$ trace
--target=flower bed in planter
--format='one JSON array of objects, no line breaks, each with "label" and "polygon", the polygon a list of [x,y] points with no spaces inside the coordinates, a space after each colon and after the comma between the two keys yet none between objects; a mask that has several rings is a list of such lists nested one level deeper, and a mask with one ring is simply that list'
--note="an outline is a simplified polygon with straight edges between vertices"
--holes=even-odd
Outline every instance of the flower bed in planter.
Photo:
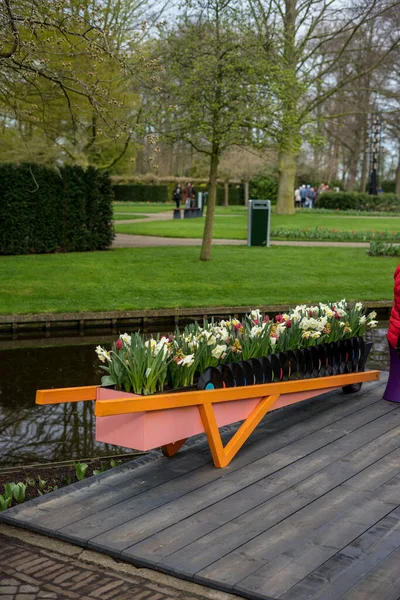
[{"label": "flower bed in planter", "polygon": [[[174,454],[188,437],[205,432],[208,438],[215,465],[219,467],[226,466],[266,413],[270,410],[309,398],[341,387],[348,392],[357,391],[362,382],[379,379],[379,371],[364,372],[365,363],[369,348],[361,337],[366,328],[376,326],[375,313],[366,316],[360,303],[349,307],[343,302],[297,307],[287,315],[278,315],[273,321],[255,309],[241,322],[234,320],[188,325],[182,333],[178,330],[172,336],[146,339],[138,334],[120,336],[109,353],[98,345],[96,351],[107,374],[101,383],[115,388],[97,387],[41,391],[36,394],[39,404],[96,399],[96,438],[101,441],[145,451],[161,446],[167,456]],[[239,421],[244,422],[224,449],[218,428]]]},{"label": "flower bed in planter", "polygon": [[[331,380],[331,388],[322,387],[324,393],[343,386],[338,382],[335,386],[335,378],[331,376],[363,372],[370,345],[366,345],[362,337],[348,339],[294,351],[283,352],[265,357],[221,365],[207,368],[197,381],[197,389],[210,391],[219,389],[247,387],[248,398],[224,403],[215,403],[213,407],[216,425],[220,427],[239,421],[245,420],[260,403],[261,397],[252,397],[252,386],[290,381],[303,381],[307,379],[323,378]],[[96,418],[96,437],[98,441],[144,450],[166,445],[205,432],[205,427],[196,405],[152,411],[133,412]],[[300,391],[284,394],[284,399],[279,397],[271,408],[275,409],[296,402],[310,398],[321,393],[321,388],[314,390]],[[98,387],[96,401],[144,398],[144,396]],[[357,391],[356,384],[350,383],[343,388],[345,392]],[[170,395],[171,405],[176,398],[183,390]]]}]

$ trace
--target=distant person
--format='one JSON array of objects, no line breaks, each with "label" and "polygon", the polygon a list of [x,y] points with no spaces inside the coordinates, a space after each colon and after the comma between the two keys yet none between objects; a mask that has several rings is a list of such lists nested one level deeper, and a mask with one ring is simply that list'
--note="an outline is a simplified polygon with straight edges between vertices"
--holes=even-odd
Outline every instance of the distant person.
[{"label": "distant person", "polygon": [[303,207],[305,206],[306,196],[306,186],[303,184],[300,189],[301,207]]},{"label": "distant person", "polygon": [[384,192],[382,188],[383,187],[379,187],[377,191],[378,194],[380,194]]},{"label": "distant person", "polygon": [[312,185],[307,185],[306,192],[306,197],[305,206],[309,208],[313,208],[313,204],[315,199],[315,192],[313,187],[310,186]]},{"label": "distant person", "polygon": [[176,208],[179,210],[182,197],[182,189],[180,185],[181,184],[177,184],[174,189],[173,191],[172,198],[173,200],[176,204]]},{"label": "distant person", "polygon": [[295,207],[297,208],[301,207],[301,202],[300,189],[297,187],[294,192]]},{"label": "distant person", "polygon": [[189,208],[191,207],[192,203],[193,188],[191,183],[189,182],[186,186],[186,207]]},{"label": "distant person", "polygon": [[194,187],[195,186],[192,186],[191,191],[191,208],[196,208],[196,191]]}]

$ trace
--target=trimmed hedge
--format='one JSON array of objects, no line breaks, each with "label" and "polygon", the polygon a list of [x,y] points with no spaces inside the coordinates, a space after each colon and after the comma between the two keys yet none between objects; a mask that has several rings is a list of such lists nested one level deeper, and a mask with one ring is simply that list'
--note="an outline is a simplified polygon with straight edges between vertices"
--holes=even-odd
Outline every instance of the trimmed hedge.
[{"label": "trimmed hedge", "polygon": [[[237,185],[229,186],[229,206],[238,205],[244,205],[245,201],[244,196],[244,186],[240,184],[241,185]],[[216,201],[217,205],[224,205],[225,199],[225,190],[224,186],[217,186],[217,196]]]},{"label": "trimmed hedge", "polygon": [[66,166],[57,170],[34,164],[0,164],[0,255],[83,251],[108,249],[114,237],[112,208],[113,194],[108,174],[90,167],[86,170],[76,166]]},{"label": "trimmed hedge", "polygon": [[384,193],[373,196],[366,193],[348,192],[324,192],[318,196],[317,208],[331,209],[369,211],[394,212],[400,212],[400,197],[394,194]]},{"label": "trimmed hedge", "polygon": [[148,202],[163,203],[173,199],[168,196],[168,185],[156,185],[134,184],[121,184],[119,185],[113,185],[113,190],[116,201],[137,202]]}]

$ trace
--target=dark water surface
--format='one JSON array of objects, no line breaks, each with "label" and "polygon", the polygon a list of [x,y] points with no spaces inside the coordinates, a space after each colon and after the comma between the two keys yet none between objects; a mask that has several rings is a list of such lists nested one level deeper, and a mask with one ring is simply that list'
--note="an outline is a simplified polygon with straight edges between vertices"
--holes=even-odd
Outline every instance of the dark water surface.
[{"label": "dark water surface", "polygon": [[[92,402],[88,402],[43,406],[35,406],[35,394],[37,389],[84,386],[98,384],[103,373],[98,367],[98,359],[94,351],[97,344],[108,346],[117,336],[104,333],[92,337],[33,339],[20,339],[16,341],[0,341],[0,468],[20,465],[113,455],[131,451],[95,441],[95,421]],[[386,337],[387,323],[381,322],[378,328],[369,332],[366,338],[374,343],[367,367],[388,370],[388,351]]]}]

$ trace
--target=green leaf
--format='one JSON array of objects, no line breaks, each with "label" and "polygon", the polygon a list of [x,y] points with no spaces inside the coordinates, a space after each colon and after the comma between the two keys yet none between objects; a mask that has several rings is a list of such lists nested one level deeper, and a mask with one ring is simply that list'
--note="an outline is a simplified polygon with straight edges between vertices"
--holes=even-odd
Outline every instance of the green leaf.
[{"label": "green leaf", "polygon": [[25,499],[26,489],[27,486],[24,483],[20,482],[16,484],[13,490],[13,495],[15,499],[18,503],[22,503]]},{"label": "green leaf", "polygon": [[7,500],[8,498],[12,500],[13,496],[13,491],[16,485],[14,482],[10,482],[4,485],[4,496]]},{"label": "green leaf", "polygon": [[12,499],[11,497],[6,497],[2,495],[0,495],[0,512],[6,510],[10,506]]},{"label": "green leaf", "polygon": [[112,376],[108,375],[109,376],[104,376],[101,378],[101,382],[102,386],[116,385],[115,384],[116,382]]},{"label": "green leaf", "polygon": [[81,463],[77,462],[79,463],[74,463],[75,470],[77,478],[80,481],[84,479],[86,471],[88,467],[88,464],[84,463]]}]

